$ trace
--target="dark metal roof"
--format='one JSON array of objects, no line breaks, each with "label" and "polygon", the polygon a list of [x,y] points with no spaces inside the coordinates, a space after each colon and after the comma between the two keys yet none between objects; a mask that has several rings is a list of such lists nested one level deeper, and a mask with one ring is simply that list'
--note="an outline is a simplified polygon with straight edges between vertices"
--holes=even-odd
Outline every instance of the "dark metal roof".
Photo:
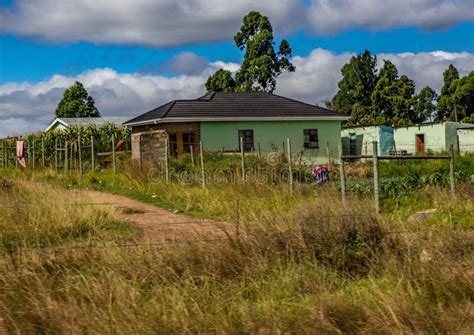
[{"label": "dark metal roof", "polygon": [[238,93],[217,92],[208,94],[193,100],[174,100],[124,123],[125,125],[139,123],[163,122],[170,121],[174,119],[208,119],[259,118],[286,117],[291,118],[300,117],[305,118],[320,117],[330,119],[332,118],[337,119],[345,118],[343,115],[328,109],[309,104],[284,97],[264,92]]}]

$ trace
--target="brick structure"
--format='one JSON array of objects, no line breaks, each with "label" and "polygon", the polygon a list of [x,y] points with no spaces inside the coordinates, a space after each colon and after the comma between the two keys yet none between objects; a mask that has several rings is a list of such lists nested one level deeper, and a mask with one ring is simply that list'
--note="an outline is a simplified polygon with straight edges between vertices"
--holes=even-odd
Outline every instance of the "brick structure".
[{"label": "brick structure", "polygon": [[197,122],[181,122],[177,123],[163,123],[148,125],[133,127],[132,130],[132,138],[134,134],[141,134],[142,140],[156,131],[165,131],[169,137],[169,143],[170,155],[178,156],[184,153],[190,152],[191,146],[192,146],[195,156],[199,154],[200,128],[200,124]]},{"label": "brick structure", "polygon": [[166,152],[166,140],[168,139],[168,135],[165,131],[161,130],[149,130],[151,131],[135,132],[131,135],[132,153],[132,158],[136,160],[143,161],[151,161],[159,163],[163,162],[165,158]]}]

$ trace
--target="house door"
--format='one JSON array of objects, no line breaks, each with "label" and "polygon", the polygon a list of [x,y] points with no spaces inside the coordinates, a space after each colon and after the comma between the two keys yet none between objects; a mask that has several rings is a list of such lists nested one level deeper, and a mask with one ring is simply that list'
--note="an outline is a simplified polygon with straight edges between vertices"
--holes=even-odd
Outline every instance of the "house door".
[{"label": "house door", "polygon": [[425,143],[424,134],[417,134],[416,137],[416,153],[424,153],[425,151]]}]

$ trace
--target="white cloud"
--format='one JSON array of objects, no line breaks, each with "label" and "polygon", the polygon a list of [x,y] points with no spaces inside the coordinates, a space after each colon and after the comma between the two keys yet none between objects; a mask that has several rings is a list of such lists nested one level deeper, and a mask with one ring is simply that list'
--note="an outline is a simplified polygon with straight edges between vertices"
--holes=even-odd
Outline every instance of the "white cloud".
[{"label": "white cloud", "polygon": [[0,7],[0,32],[55,42],[75,42],[83,40],[100,44],[122,44],[145,45],[160,47],[168,47],[186,44],[206,43],[231,39],[239,27],[243,16],[251,10],[257,10],[270,17],[272,23],[279,29],[295,28],[294,19],[300,12],[300,4],[298,0],[261,1],[245,0],[233,1],[211,0],[183,0],[177,1],[163,0],[159,1],[139,0],[35,0],[16,0],[12,7]]},{"label": "white cloud", "polygon": [[243,0],[235,1],[213,0],[156,0],[152,1],[146,0],[15,0],[12,6],[0,6],[0,32],[57,43],[84,41],[100,44],[123,44],[144,45],[156,47],[171,47],[179,45],[216,42],[231,39],[239,27],[243,16],[252,10],[257,10],[269,17],[277,33],[287,34],[297,29],[309,28],[318,34],[331,34],[355,28],[375,30],[403,27],[417,26],[427,30],[439,30],[467,20],[474,20],[474,1],[470,0],[314,0],[309,3],[302,0]]},{"label": "white cloud", "polygon": [[457,23],[474,19],[474,1],[470,0],[338,0],[334,1],[326,0],[313,0],[307,14],[309,23],[313,30],[321,34],[332,34],[354,28],[377,30],[403,27],[418,26],[426,30],[438,30],[447,28]]},{"label": "white cloud", "polygon": [[[209,64],[200,74],[183,74],[171,76],[155,75],[148,75],[140,73],[120,73],[108,68],[89,70],[77,76],[69,76],[55,75],[48,80],[36,83],[8,83],[0,86],[0,137],[44,129],[45,125],[54,118],[54,111],[65,89],[77,80],[81,81],[96,101],[96,105],[104,116],[135,116],[171,100],[181,98],[195,98],[205,93],[204,84],[208,76],[218,68],[225,68],[231,71],[237,71],[237,64],[218,61]],[[340,68],[351,58],[352,53],[335,54],[325,49],[315,49],[307,57],[295,56],[292,61],[296,66],[296,72],[283,74],[278,80],[276,93],[310,103],[322,103],[333,96],[337,90],[337,83],[341,78]],[[377,56],[380,65],[383,59],[389,59],[397,65],[400,75],[405,74],[414,79],[418,90],[427,85],[439,92],[442,82],[442,72],[452,63],[457,67],[461,75],[465,75],[474,69],[474,53],[451,53],[443,51],[421,53],[381,54]]]}]

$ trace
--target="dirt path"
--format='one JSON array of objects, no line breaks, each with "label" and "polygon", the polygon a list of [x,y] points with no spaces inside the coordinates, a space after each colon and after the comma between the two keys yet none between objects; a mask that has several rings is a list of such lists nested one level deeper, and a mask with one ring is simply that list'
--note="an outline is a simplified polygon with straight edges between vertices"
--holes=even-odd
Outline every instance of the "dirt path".
[{"label": "dirt path", "polygon": [[91,202],[98,203],[107,204],[115,208],[119,213],[120,219],[133,225],[142,232],[144,240],[151,242],[170,240],[177,240],[214,239],[225,237],[224,227],[230,228],[230,224],[221,223],[213,221],[196,219],[180,214],[176,214],[152,205],[145,204],[123,196],[91,190],[70,190],[79,196],[89,198]]}]

